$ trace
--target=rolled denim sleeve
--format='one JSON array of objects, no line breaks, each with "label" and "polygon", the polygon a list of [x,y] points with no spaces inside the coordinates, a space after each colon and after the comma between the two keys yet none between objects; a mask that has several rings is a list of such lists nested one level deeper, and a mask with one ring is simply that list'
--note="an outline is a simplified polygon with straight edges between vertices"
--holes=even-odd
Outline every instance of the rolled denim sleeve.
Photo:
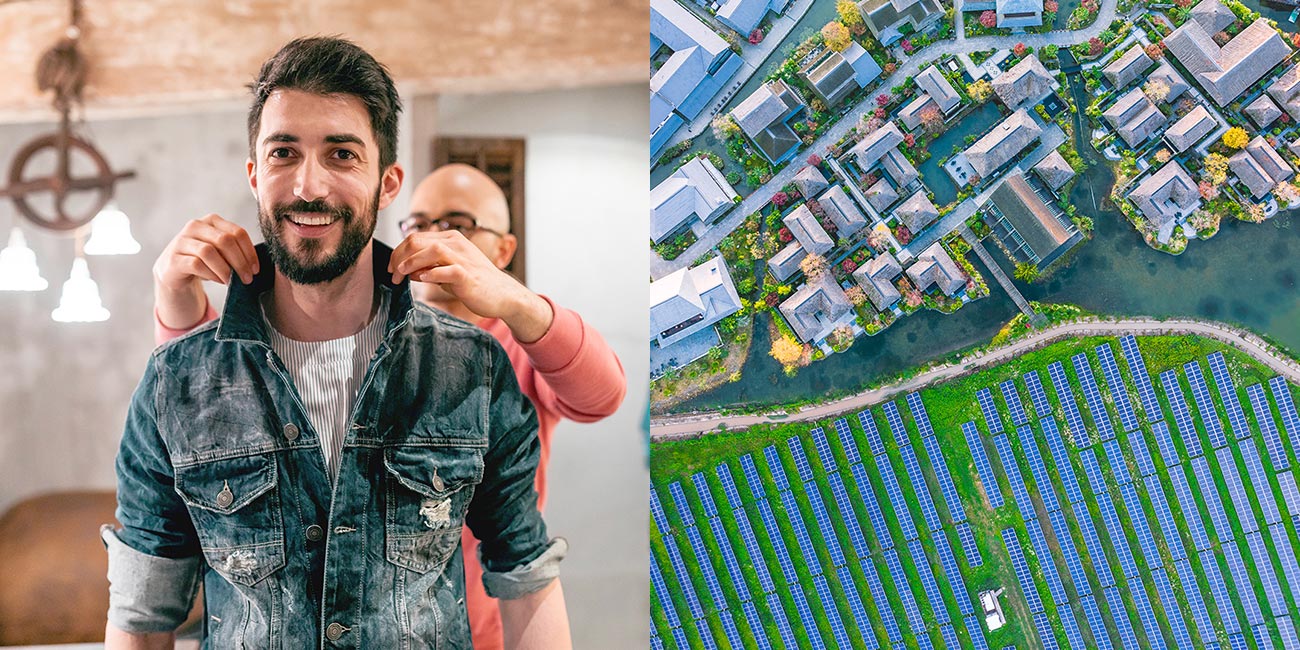
[{"label": "rolled denim sleeve", "polygon": [[549,540],[544,522],[538,508],[535,478],[540,457],[537,416],[533,405],[520,391],[511,365],[503,349],[493,339],[490,366],[489,447],[485,455],[483,480],[477,488],[467,515],[467,523],[480,542],[480,556],[484,570],[483,583],[488,594],[500,598],[518,598],[542,588],[558,575],[558,565],[568,548],[563,539]]},{"label": "rolled denim sleeve", "polygon": [[202,562],[198,539],[187,509],[174,489],[174,472],[157,424],[157,369],[159,357],[154,355],[132,399],[116,463],[117,487],[117,519],[123,527],[116,531],[107,525],[100,530],[108,552],[110,591],[108,620],[121,630],[133,633],[172,631],[184,621],[194,600]]}]

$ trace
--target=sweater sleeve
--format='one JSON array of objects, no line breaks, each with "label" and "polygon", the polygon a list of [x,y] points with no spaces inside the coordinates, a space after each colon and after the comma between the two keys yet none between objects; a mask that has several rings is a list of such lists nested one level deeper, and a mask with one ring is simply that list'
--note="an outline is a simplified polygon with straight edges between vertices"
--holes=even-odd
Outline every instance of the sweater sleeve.
[{"label": "sweater sleeve", "polygon": [[172,329],[163,324],[160,319],[156,307],[154,312],[155,318],[155,345],[158,346],[181,336],[206,323],[216,319],[218,315],[214,307],[205,295],[205,312],[201,320],[188,328],[182,329]]},{"label": "sweater sleeve", "polygon": [[575,311],[558,306],[548,297],[542,296],[552,307],[554,318],[549,330],[537,341],[520,344],[532,364],[539,408],[551,409],[566,418],[580,422],[594,422],[613,414],[621,404],[626,392],[625,373],[616,355],[597,331],[586,324]]}]

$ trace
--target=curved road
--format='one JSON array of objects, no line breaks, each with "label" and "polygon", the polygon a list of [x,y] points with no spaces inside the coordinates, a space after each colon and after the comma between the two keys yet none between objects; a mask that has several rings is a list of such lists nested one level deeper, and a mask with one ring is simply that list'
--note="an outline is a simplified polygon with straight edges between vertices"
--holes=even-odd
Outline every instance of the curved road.
[{"label": "curved road", "polygon": [[[746,216],[759,210],[777,190],[792,182],[794,176],[803,166],[798,158],[808,152],[824,152],[859,122],[864,113],[875,110],[875,103],[869,96],[842,117],[811,145],[801,149],[795,160],[773,176],[767,183],[757,189],[674,260],[665,261],[650,249],[650,271],[652,279],[656,280],[685,267],[711,249],[742,222]],[[1084,42],[1105,30],[1116,17],[1117,0],[1102,0],[1099,15],[1089,27],[1079,30],[1058,30],[1042,34],[995,35],[945,40],[926,47],[916,54],[907,58],[890,77],[884,79],[878,87],[884,92],[918,73],[922,66],[948,55],[1011,48],[1020,42],[1037,49],[1049,44],[1065,47]]]},{"label": "curved road", "polygon": [[833,402],[807,407],[795,414],[785,415],[782,411],[765,414],[724,416],[716,413],[705,413],[657,418],[652,422],[651,437],[656,441],[695,437],[699,434],[713,432],[724,426],[728,430],[744,429],[756,424],[821,420],[844,412],[861,410],[930,385],[966,375],[986,367],[1003,363],[1028,352],[1064,338],[1096,336],[1149,335],[1199,335],[1226,343],[1244,352],[1294,383],[1300,383],[1300,364],[1255,334],[1223,323],[1178,319],[1162,321],[1147,318],[1108,320],[1089,318],[1056,325],[1001,347],[974,353],[958,363],[938,366],[899,383],[878,387]]}]

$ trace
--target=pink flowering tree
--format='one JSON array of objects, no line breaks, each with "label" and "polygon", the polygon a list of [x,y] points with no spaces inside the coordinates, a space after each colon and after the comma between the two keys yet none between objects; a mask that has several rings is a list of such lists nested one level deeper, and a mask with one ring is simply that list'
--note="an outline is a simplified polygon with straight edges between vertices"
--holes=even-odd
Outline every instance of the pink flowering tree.
[{"label": "pink flowering tree", "polygon": [[816,166],[820,165],[824,159],[819,155],[814,153],[814,154],[809,155],[807,161],[809,165]]},{"label": "pink flowering tree", "polygon": [[772,197],[771,202],[779,208],[784,207],[789,201],[789,197],[784,191],[777,191]]},{"label": "pink flowering tree", "polygon": [[997,17],[995,12],[991,10],[987,10],[982,12],[979,18],[979,22],[983,27],[991,29],[997,26]]}]

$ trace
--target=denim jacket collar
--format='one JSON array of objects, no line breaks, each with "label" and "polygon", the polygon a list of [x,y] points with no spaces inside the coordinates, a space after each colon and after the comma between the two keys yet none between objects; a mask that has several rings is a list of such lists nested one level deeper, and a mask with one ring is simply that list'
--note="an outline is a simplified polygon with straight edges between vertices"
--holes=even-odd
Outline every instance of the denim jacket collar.
[{"label": "denim jacket collar", "polygon": [[[265,329],[259,299],[260,295],[274,286],[275,272],[267,244],[263,243],[255,247],[259,260],[260,271],[247,286],[233,274],[228,286],[228,292],[216,333],[216,341],[237,341],[257,343],[270,348],[269,337]],[[413,306],[409,280],[405,278],[398,284],[392,283],[387,267],[394,250],[381,242],[372,239],[373,272],[376,290],[392,291],[385,331],[385,341],[407,319]]]}]

